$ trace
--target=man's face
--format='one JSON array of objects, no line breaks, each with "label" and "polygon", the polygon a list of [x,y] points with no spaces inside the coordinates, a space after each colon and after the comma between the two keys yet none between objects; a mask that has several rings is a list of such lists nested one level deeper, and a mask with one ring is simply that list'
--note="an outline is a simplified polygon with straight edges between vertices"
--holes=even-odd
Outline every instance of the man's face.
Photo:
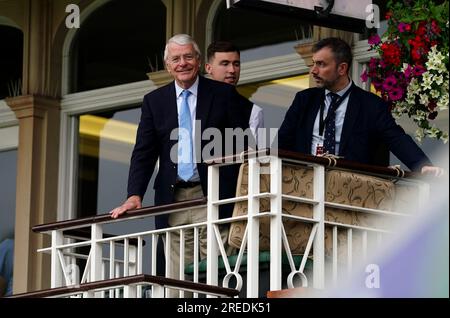
[{"label": "man's face", "polygon": [[166,61],[166,65],[168,72],[172,75],[179,86],[186,89],[192,86],[194,83],[198,74],[200,65],[200,60],[192,44],[183,45],[179,45],[175,43],[170,43],[168,47],[168,56]]},{"label": "man's face", "polygon": [[240,55],[236,52],[216,52],[210,62],[205,64],[205,68],[207,73],[211,75],[212,79],[219,81],[228,83],[234,85],[238,83],[240,75]]},{"label": "man's face", "polygon": [[333,91],[342,76],[346,76],[347,68],[348,68],[347,63],[340,63],[338,66],[334,58],[334,55],[331,49],[327,47],[325,47],[314,53],[312,57],[313,65],[310,71],[318,87],[325,88]]}]

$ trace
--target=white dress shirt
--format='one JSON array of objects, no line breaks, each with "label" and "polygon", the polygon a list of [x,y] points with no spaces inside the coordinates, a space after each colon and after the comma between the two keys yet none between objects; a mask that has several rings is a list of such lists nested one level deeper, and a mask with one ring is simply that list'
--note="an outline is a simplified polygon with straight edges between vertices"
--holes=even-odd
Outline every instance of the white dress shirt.
[{"label": "white dress shirt", "polygon": [[[349,98],[350,93],[341,103],[336,111],[335,124],[336,128],[335,133],[335,139],[336,143],[335,150],[335,154],[338,155],[339,151],[341,135]],[[316,156],[316,150],[318,145],[324,146],[324,142],[325,130],[322,135],[319,134],[320,110],[316,117],[313,129],[311,148],[311,154]],[[330,91],[326,89],[325,92],[325,105],[323,115],[325,120],[328,113],[328,110],[331,103],[331,97],[327,95]],[[349,83],[343,90],[337,92],[338,96],[343,96],[347,90],[352,86],[352,82],[351,79]]]},{"label": "white dress shirt", "polygon": [[258,148],[264,147],[262,138],[263,137],[258,134],[258,129],[260,128],[264,128],[264,122],[263,109],[254,103],[253,105],[249,121],[249,127],[255,140],[257,144]]}]

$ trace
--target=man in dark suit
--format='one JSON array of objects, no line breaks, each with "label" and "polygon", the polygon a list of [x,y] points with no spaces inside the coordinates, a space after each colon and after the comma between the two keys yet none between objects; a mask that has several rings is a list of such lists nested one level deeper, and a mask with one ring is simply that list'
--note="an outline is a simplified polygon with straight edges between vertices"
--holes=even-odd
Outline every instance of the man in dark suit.
[{"label": "man in dark suit", "polygon": [[325,153],[337,155],[346,159],[373,165],[374,151],[381,142],[387,145],[390,151],[395,155],[412,170],[428,174],[441,175],[444,170],[433,166],[428,158],[416,144],[395,121],[390,113],[387,105],[380,97],[359,88],[351,81],[348,74],[352,59],[351,47],[344,41],[337,38],[326,38],[315,44],[313,48],[313,65],[310,71],[318,87],[298,92],[287,113],[279,131],[279,148],[314,155]]},{"label": "man in dark suit", "polygon": [[[208,46],[205,67],[205,69],[212,79],[230,84],[236,86],[240,78],[241,64],[239,48],[229,41],[214,41]],[[251,146],[256,149],[256,145],[260,148],[264,146],[258,136],[258,130],[264,128],[264,120],[263,109],[257,105],[253,103],[251,114],[249,120],[249,128],[250,128],[256,144]]]},{"label": "man in dark suit", "polygon": [[[154,185],[156,205],[167,204],[179,201],[201,198],[207,195],[207,167],[204,162],[209,154],[203,154],[203,149],[212,140],[203,140],[202,135],[206,129],[212,128],[220,130],[222,141],[218,145],[224,145],[225,128],[248,128],[248,120],[252,108],[242,104],[242,100],[233,86],[205,78],[198,75],[201,62],[201,55],[198,46],[190,36],[179,33],[167,41],[164,56],[167,70],[174,78],[173,82],[146,95],[143,102],[141,119],[139,124],[135,146],[132,155],[128,183],[128,199],[120,206],[111,211],[112,218],[116,218],[128,210],[141,208],[141,203],[156,163],[159,158],[159,168]],[[156,228],[161,228],[185,225],[206,220],[206,209],[193,209],[185,212],[160,216],[155,219]],[[172,269],[169,277],[178,277],[179,238],[178,233],[171,233],[174,238],[171,251]],[[193,249],[193,235],[186,238],[186,262],[192,261]],[[206,240],[206,230],[200,230],[201,256],[206,254],[203,244]]]}]

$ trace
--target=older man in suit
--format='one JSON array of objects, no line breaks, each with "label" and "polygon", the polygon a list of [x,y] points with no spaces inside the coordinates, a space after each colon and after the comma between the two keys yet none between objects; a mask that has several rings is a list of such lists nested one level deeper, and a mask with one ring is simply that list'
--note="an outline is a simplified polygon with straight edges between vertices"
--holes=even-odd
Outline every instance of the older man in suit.
[{"label": "older man in suit", "polygon": [[315,44],[313,48],[313,65],[310,71],[318,87],[298,92],[287,113],[279,131],[279,148],[315,155],[326,153],[340,156],[346,159],[364,163],[373,164],[374,152],[381,142],[387,145],[390,151],[395,155],[412,170],[420,171],[425,174],[442,175],[443,169],[433,166],[428,158],[416,144],[394,120],[385,102],[376,95],[358,88],[349,78],[349,68],[352,62],[352,55],[350,46],[343,40],[336,38],[326,38]]},{"label": "older man in suit", "polygon": [[[159,158],[159,170],[154,184],[156,205],[167,204],[180,201],[200,198],[207,195],[207,169],[201,152],[210,141],[199,137],[208,128],[220,129],[221,136],[225,136],[225,128],[247,128],[251,110],[250,105],[245,105],[233,86],[198,76],[201,63],[201,55],[198,46],[190,36],[183,34],[178,34],[169,39],[166,45],[164,56],[167,70],[174,77],[174,81],[167,85],[149,93],[144,98],[141,118],[138,129],[136,142],[132,155],[128,183],[128,199],[120,206],[111,211],[113,219],[131,209],[141,208],[141,203],[156,163]],[[156,228],[179,226],[206,220],[206,209],[195,209],[184,212],[156,217]],[[168,276],[178,278],[179,237],[177,233],[172,243],[171,258],[172,269]],[[186,263],[193,260],[193,235],[186,237]],[[201,242],[206,242],[206,232],[201,231],[200,238]],[[202,243],[201,256],[205,256],[205,249]],[[220,187],[226,189],[227,184]],[[193,142],[202,139],[200,143]]]}]

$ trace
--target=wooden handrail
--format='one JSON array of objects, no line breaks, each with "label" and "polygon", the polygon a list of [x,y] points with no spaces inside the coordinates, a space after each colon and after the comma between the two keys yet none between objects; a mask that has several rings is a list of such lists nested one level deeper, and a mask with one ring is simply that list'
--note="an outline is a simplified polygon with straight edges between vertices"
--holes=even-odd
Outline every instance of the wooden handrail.
[{"label": "wooden handrail", "polygon": [[222,157],[206,160],[206,164],[211,165],[222,164],[226,162],[240,162],[244,159],[265,155],[275,154],[282,159],[289,159],[320,164],[329,167],[334,167],[342,169],[345,169],[368,174],[375,174],[389,178],[393,177],[398,178],[417,178],[421,176],[419,173],[394,169],[390,168],[360,163],[355,161],[346,160],[341,158],[332,160],[325,157],[314,156],[306,154],[290,151],[280,149],[274,150],[268,148],[263,150],[245,152],[242,154]]},{"label": "wooden handrail", "polygon": [[[78,239],[84,239],[88,240],[91,239],[91,230],[90,226],[85,228],[80,228],[70,229],[63,232],[63,236]],[[130,238],[129,240],[129,244],[133,246],[138,246],[138,240],[135,238]],[[106,233],[103,233],[103,238],[112,238],[118,236],[116,235]],[[122,238],[121,240],[117,240],[116,243],[119,243],[124,244],[124,240]],[[145,247],[146,243],[144,239],[141,245]]]},{"label": "wooden handrail", "polygon": [[74,286],[61,287],[38,291],[12,295],[6,298],[34,298],[53,297],[66,294],[80,293],[96,289],[112,288],[117,286],[134,284],[145,283],[155,284],[171,288],[189,289],[195,292],[208,293],[208,294],[221,295],[228,297],[234,297],[238,295],[239,291],[235,289],[227,288],[199,283],[150,275],[141,274],[131,276],[86,283]]},{"label": "wooden handrail", "polygon": [[[56,222],[38,225],[32,227],[32,231],[35,232],[40,233],[54,230],[67,229],[74,227],[87,226],[95,223],[110,222],[114,221],[109,213],[107,213],[94,216]],[[140,209],[130,210],[120,216],[119,219],[123,220],[123,219],[139,217],[173,210],[177,210],[201,206],[206,204],[207,202],[205,198],[182,201],[171,204],[147,207],[142,208]]]}]

